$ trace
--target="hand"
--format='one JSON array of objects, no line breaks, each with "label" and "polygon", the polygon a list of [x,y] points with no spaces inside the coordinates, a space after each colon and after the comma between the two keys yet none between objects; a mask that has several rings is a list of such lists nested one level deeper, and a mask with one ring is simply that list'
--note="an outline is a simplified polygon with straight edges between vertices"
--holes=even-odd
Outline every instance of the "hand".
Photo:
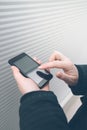
[{"label": "hand", "polygon": [[[19,89],[22,94],[25,94],[29,92],[42,90],[47,91],[49,90],[49,85],[47,85],[42,89],[40,89],[36,83],[32,80],[29,78],[24,77],[20,72],[18,68],[14,66],[11,67],[11,68],[13,72],[14,77],[17,83]],[[40,62],[40,61],[36,59],[35,59],[39,64]]]},{"label": "hand", "polygon": [[60,72],[60,71],[56,73],[56,76],[67,83],[67,84],[72,86],[77,84],[78,80],[79,77],[77,68],[76,67],[70,60],[70,59],[63,55],[62,53],[55,51],[51,56],[50,55],[49,62],[41,65],[39,68],[42,69],[50,69],[54,68],[63,69],[64,72]]},{"label": "hand", "polygon": [[38,86],[30,79],[29,78],[25,78],[19,71],[17,67],[13,66],[10,68],[12,68],[13,74],[16,81],[19,89],[22,94],[23,94],[33,91],[39,90]]}]

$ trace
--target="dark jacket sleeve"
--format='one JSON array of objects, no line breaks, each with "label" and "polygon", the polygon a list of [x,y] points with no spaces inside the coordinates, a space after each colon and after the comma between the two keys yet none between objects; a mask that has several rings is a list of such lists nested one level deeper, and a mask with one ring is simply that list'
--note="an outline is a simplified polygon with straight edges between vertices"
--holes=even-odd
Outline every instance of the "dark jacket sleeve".
[{"label": "dark jacket sleeve", "polygon": [[79,77],[78,84],[75,86],[69,86],[71,89],[73,93],[73,94],[78,95],[86,95],[87,93],[87,65],[76,65],[77,68],[79,73]]},{"label": "dark jacket sleeve", "polygon": [[64,113],[62,109],[58,103],[57,99],[53,92],[49,91],[50,92],[44,91],[35,91],[37,92],[32,92],[28,93],[22,97],[20,103],[21,101],[20,110],[19,108],[20,124],[20,130],[69,130],[67,120]]}]

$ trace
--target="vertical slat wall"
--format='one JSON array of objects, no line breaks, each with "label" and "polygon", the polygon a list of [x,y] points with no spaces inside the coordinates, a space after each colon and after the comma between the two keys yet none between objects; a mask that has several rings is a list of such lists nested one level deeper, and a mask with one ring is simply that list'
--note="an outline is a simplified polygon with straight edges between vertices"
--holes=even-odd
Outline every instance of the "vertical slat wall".
[{"label": "vertical slat wall", "polygon": [[[7,1],[2,1],[0,0],[0,130],[18,130],[19,128],[19,120],[18,116],[19,104],[19,100],[21,95],[17,88],[11,72],[10,67],[8,64],[8,59],[22,52],[25,52],[32,56],[36,56],[44,62],[47,61],[47,60],[51,53],[55,50],[59,50],[63,52],[66,50],[66,49],[63,42],[63,34],[67,23],[67,25],[73,22],[79,22],[80,18],[80,16],[87,12],[87,1],[81,0],[80,1],[76,0],[75,1],[71,0],[67,1],[68,0],[60,1],[56,0],[36,1],[32,0],[27,1],[23,0]],[[67,95],[70,91],[69,90],[63,82],[54,78],[51,82],[52,89],[55,91],[60,101],[62,102],[63,100]],[[61,86],[63,87],[56,87],[58,86],[62,85]],[[68,52],[68,47],[67,50]]]}]

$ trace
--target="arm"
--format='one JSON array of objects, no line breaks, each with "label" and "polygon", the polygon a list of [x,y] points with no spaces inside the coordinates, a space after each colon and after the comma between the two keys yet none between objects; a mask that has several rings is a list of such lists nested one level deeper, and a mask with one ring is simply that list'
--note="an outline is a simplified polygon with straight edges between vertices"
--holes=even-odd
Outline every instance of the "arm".
[{"label": "arm", "polygon": [[58,103],[57,99],[53,92],[48,91],[48,86],[44,87],[44,90],[40,90],[36,84],[30,79],[23,76],[21,74],[17,68],[16,67],[12,67],[12,69],[14,77],[15,78],[18,85],[18,87],[20,91],[23,95],[20,102],[21,102],[20,109],[19,108],[20,124],[20,130],[69,130],[68,125],[66,118],[62,109]]},{"label": "arm", "polygon": [[20,130],[69,130],[68,125],[66,118],[62,109],[58,103],[57,99],[53,92],[47,91],[49,92],[43,91],[38,91],[36,92],[32,92],[27,94],[23,96],[21,100],[20,113]]}]

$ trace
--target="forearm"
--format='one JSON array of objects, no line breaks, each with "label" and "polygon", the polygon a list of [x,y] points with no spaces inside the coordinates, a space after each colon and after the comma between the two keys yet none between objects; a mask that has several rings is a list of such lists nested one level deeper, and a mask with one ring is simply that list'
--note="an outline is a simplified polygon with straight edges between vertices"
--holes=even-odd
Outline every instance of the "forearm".
[{"label": "forearm", "polygon": [[22,97],[21,102],[19,114],[20,116],[20,129],[23,130],[67,130],[69,129],[68,126],[66,118],[62,109],[58,103],[56,96],[51,92],[42,91],[38,91],[36,92],[32,92],[27,94]]}]

